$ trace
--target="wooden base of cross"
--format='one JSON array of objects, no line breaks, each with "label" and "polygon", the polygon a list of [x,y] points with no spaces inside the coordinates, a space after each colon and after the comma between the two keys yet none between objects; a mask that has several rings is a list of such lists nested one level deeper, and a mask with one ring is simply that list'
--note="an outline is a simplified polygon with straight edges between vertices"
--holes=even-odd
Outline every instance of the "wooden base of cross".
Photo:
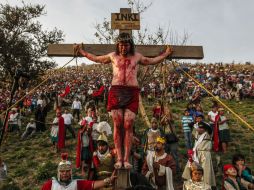
[{"label": "wooden base of cross", "polygon": [[117,169],[116,171],[117,179],[115,180],[114,189],[117,190],[122,190],[127,188],[130,187],[130,171],[129,169],[121,168],[122,169]]}]

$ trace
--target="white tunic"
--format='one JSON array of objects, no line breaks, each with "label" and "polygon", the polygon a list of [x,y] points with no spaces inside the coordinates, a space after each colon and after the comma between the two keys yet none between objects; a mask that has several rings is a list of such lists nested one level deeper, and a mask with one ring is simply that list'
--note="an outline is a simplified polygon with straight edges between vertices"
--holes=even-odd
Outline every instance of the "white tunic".
[{"label": "white tunic", "polygon": [[58,118],[56,117],[53,122],[53,124],[51,128],[51,132],[50,133],[52,137],[57,137],[58,135],[58,129],[59,131],[58,122]]},{"label": "white tunic", "polygon": [[52,181],[52,185],[51,190],[77,190],[77,180],[73,180],[68,186],[64,186],[60,184],[59,183],[56,179],[53,178]]}]

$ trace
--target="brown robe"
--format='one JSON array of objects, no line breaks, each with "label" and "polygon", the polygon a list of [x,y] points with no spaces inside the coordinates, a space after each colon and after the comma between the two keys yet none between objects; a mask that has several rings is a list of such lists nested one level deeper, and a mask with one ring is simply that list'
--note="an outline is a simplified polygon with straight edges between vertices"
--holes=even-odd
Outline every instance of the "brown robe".
[{"label": "brown robe", "polygon": [[[158,163],[163,166],[168,167],[172,170],[173,174],[176,172],[176,164],[172,156],[168,154],[167,154],[165,158],[158,160]],[[166,175],[160,176],[158,174],[159,170],[158,170],[154,168],[153,171],[155,178],[155,183],[158,187],[162,186],[166,186]],[[147,161],[146,158],[142,168],[142,174],[145,175],[146,175],[149,170],[148,163],[147,165]]]}]

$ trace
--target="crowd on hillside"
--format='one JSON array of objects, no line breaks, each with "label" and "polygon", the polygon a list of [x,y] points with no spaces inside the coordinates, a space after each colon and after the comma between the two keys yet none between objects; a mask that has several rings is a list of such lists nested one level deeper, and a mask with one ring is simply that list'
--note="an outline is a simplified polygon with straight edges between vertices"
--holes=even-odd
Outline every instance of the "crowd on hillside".
[{"label": "crowd on hillside", "polygon": [[[234,99],[239,101],[245,98],[254,98],[254,71],[245,67],[241,67],[241,65],[234,66],[229,64],[225,65],[219,64],[181,64],[181,68],[172,69],[166,72],[166,79],[164,84],[161,79],[161,73],[156,72],[146,81],[142,81],[141,92],[142,95],[149,98],[154,98],[159,97],[162,93],[166,93],[167,98],[170,102],[184,100],[192,100],[199,99],[196,97],[206,96],[206,92],[198,87],[196,83],[186,76],[181,69],[187,72],[196,79],[215,95],[223,99]],[[57,71],[53,72],[52,77],[34,93],[32,95],[28,95],[25,100],[21,101],[18,106],[21,107],[30,107],[31,103],[31,110],[36,106],[36,102],[41,94],[45,95],[49,98],[53,99],[59,92],[64,90],[67,85],[71,85],[71,92],[67,97],[79,97],[84,102],[95,91],[103,84],[107,89],[110,85],[111,77],[111,71],[110,67],[97,65],[93,69],[87,70],[81,67],[71,67],[62,71]],[[10,97],[10,85],[5,86],[0,88],[0,110],[2,111],[6,109],[8,101]],[[16,93],[13,103],[25,94],[20,93]],[[27,89],[25,93],[29,92]]]},{"label": "crowd on hillside", "polygon": [[[248,69],[237,65],[207,64],[197,64],[193,65],[184,63],[179,68],[171,69],[164,73],[156,72],[147,80],[142,82],[140,89],[143,98],[152,103],[156,102],[152,110],[153,117],[149,119],[151,124],[150,128],[140,131],[135,126],[131,158],[132,162],[131,179],[132,185],[145,189],[173,189],[172,180],[177,176],[181,176],[185,181],[183,185],[183,190],[200,189],[211,189],[216,187],[215,174],[222,166],[224,175],[223,181],[225,189],[254,189],[254,178],[246,165],[244,155],[236,154],[232,159],[232,163],[221,166],[220,155],[226,153],[230,139],[230,134],[227,117],[224,113],[224,109],[217,104],[213,104],[209,113],[204,113],[200,103],[203,97],[207,96],[206,92],[184,74],[183,70],[187,72],[201,83],[216,96],[222,99],[241,101],[247,98],[254,98],[254,69]],[[13,104],[27,93],[26,97],[10,110],[8,126],[1,126],[1,130],[19,133],[22,140],[34,135],[38,132],[50,131],[52,147],[56,152],[61,152],[65,146],[67,129],[77,141],[76,167],[81,169],[82,176],[90,180],[101,180],[112,175],[114,164],[114,148],[109,146],[109,139],[112,133],[109,120],[110,115],[102,116],[103,111],[107,102],[107,93],[109,89],[112,76],[111,70],[108,66],[95,65],[88,68],[82,67],[72,67],[62,70],[56,70],[51,73],[52,77],[32,94],[28,94],[29,89],[21,89],[15,94]],[[184,155],[186,166],[182,168],[179,163],[179,155],[178,150],[179,134],[176,134],[174,115],[167,105],[171,103],[184,100],[189,103],[179,117],[186,147],[186,155]],[[5,112],[10,96],[10,86],[0,87],[0,112]],[[57,114],[53,121],[49,121],[48,125],[47,115],[50,110],[55,110]],[[212,163],[211,149],[216,152],[216,164]],[[70,168],[70,163],[66,164],[59,165]],[[74,124],[80,126],[78,131],[74,128]],[[160,101],[162,96],[166,96],[165,101]],[[111,187],[111,181],[107,181],[106,184]],[[167,80],[162,81],[162,75]],[[3,162],[0,158],[0,167]],[[22,126],[26,126],[24,132]],[[1,179],[1,167],[0,169],[0,181]]]},{"label": "crowd on hillside", "polygon": [[184,74],[182,70],[187,72],[196,79],[215,95],[223,99],[234,99],[238,101],[248,97],[253,98],[254,96],[253,90],[254,88],[254,82],[253,70],[244,69],[239,66],[235,68],[231,65],[214,64],[204,65],[201,64],[199,65],[182,64],[181,66],[172,71],[168,73],[166,82],[163,85],[162,80],[158,79],[146,84],[144,87],[145,94],[150,93],[154,96],[159,93],[166,89],[167,95],[170,102],[182,100],[188,100],[195,99],[198,95],[205,96],[206,92],[198,87],[196,83]]}]

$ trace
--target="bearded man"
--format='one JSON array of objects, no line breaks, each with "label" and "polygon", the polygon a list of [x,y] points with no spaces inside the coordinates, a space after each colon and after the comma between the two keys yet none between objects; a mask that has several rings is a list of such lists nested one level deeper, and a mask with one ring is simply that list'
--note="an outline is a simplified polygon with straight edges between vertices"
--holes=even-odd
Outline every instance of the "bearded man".
[{"label": "bearded man", "polygon": [[57,178],[53,178],[45,182],[42,187],[41,190],[58,190],[62,189],[69,190],[88,190],[99,189],[109,185],[113,183],[116,177],[117,176],[112,176],[104,179],[104,180],[93,181],[85,180],[79,179],[81,180],[76,180],[72,179],[72,166],[71,162],[67,160],[68,155],[66,154],[68,153],[63,153],[62,156],[62,161],[59,163],[58,168]]},{"label": "bearded man", "polygon": [[[107,138],[105,134],[103,133],[98,137],[97,141],[98,149],[93,153],[92,164],[92,169],[90,173],[89,178],[93,180],[99,180],[109,177],[113,174],[114,168],[114,158],[115,156],[113,152],[109,147]],[[103,189],[103,190],[108,189],[106,190],[111,190],[114,188],[111,186],[108,187]]]},{"label": "bearded man", "polygon": [[[137,74],[139,65],[153,65],[157,64],[161,62],[173,52],[171,48],[167,47],[166,51],[160,55],[156,57],[152,58],[144,57],[142,54],[135,52],[133,38],[127,33],[120,33],[118,39],[117,37],[116,51],[110,53],[106,55],[98,56],[92,54],[85,51],[78,45],[75,47],[76,51],[85,57],[92,61],[99,63],[107,64],[112,63],[113,71],[113,77],[108,97],[108,101],[107,110],[111,111],[114,125],[114,142],[117,154],[117,161],[114,168],[121,168],[123,165],[125,169],[129,169],[132,167],[129,161],[131,146],[133,135],[133,125],[136,115],[138,111],[139,99],[139,94],[140,90],[138,85]],[[121,127],[125,128],[124,129],[124,134],[121,134]],[[124,147],[124,154],[122,151],[122,147]]]},{"label": "bearded man", "polygon": [[150,182],[153,187],[158,190],[174,190],[173,183],[173,175],[176,171],[176,164],[172,156],[166,153],[165,150],[165,139],[161,137],[156,138],[155,151],[147,155],[142,170],[142,174],[146,176],[146,177]]}]

